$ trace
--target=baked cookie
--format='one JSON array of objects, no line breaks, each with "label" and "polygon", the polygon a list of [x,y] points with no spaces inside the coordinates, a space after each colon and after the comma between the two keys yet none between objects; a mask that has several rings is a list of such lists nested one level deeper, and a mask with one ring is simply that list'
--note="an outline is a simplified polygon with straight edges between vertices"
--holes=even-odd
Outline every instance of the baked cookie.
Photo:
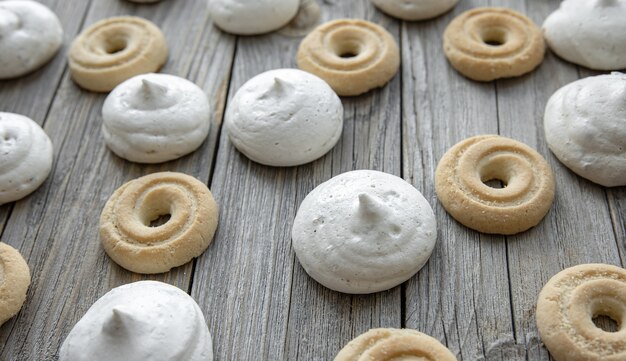
[{"label": "baked cookie", "polygon": [[210,106],[207,96],[201,88],[186,79],[171,75],[150,73],[136,76],[120,84],[107,96],[102,109],[103,123],[102,129],[107,146],[117,155],[130,161],[142,163],[158,163],[176,159],[192,152],[200,146],[208,134],[210,126]]},{"label": "baked cookie", "polygon": [[1,325],[17,314],[22,307],[26,299],[27,290],[31,281],[29,268],[26,262],[17,250],[5,243],[0,242],[0,325]]},{"label": "baked cookie", "polygon": [[609,187],[626,185],[626,106],[626,74],[613,73],[609,75],[601,75],[578,80],[563,87],[553,94],[547,104],[544,119],[545,134],[549,147],[559,160],[577,174],[594,182]]},{"label": "baked cookie", "polygon": [[[161,172],[144,176],[128,182],[117,189],[105,205],[100,218],[100,233],[102,244],[107,254],[119,265],[133,272],[148,274],[168,272],[171,268],[183,265],[203,253],[212,241],[218,222],[218,207],[206,185],[195,178],[181,173]],[[167,214],[171,217],[165,224],[152,226],[152,222]]]},{"label": "baked cookie", "polygon": [[47,178],[51,170],[53,158],[53,149],[52,144],[48,136],[38,124],[29,118],[18,114],[0,112],[0,170],[0,205],[18,200],[35,191]]},{"label": "baked cookie", "polygon": [[457,4],[459,0],[372,0],[374,5],[384,12],[394,17],[405,20],[410,21],[424,20],[436,17],[450,10]]},{"label": "baked cookie", "polygon": [[0,79],[15,78],[31,72],[41,67],[53,57],[61,46],[63,39],[63,32],[61,24],[57,16],[47,7],[35,1],[0,1]]},{"label": "baked cookie", "polygon": [[212,361],[213,357],[211,336],[202,313],[197,303],[189,295],[178,288],[165,283],[153,281],[142,281],[124,285],[113,289],[97,300],[70,332],[60,348],[59,361],[110,361],[115,360],[134,361],[157,360],[197,361]]},{"label": "baked cookie", "polygon": [[386,360],[403,361],[417,360],[430,361],[457,361],[456,357],[443,345],[439,341],[432,337],[417,331],[409,329],[380,328],[378,329],[372,329],[349,342],[339,353],[333,361],[382,361]]},{"label": "baked cookie", "polygon": [[254,161],[271,166],[293,166],[308,163],[321,157],[334,147],[341,136],[343,127],[343,107],[341,101],[328,84],[318,77],[297,69],[277,69],[260,74],[251,79],[242,86],[229,103],[225,116],[224,124],[231,141],[238,150]]},{"label": "baked cookie", "polygon": [[382,27],[369,21],[353,19],[340,19],[325,23],[317,27],[303,39],[298,49],[297,58],[298,68],[316,75],[325,80],[339,96],[354,96],[382,86],[389,82],[398,71],[400,63],[400,55],[398,46],[392,35]]},{"label": "baked cookie", "polygon": [[443,40],[444,52],[453,67],[463,75],[473,80],[480,81],[489,81],[501,78],[520,76],[533,70],[543,61],[545,50],[545,43],[540,29],[527,17],[515,11],[504,8],[476,8],[465,12],[458,16],[449,24],[444,33]]},{"label": "baked cookie", "polygon": [[[480,135],[463,140],[447,151],[438,164],[435,176],[435,186],[437,195],[441,203],[451,216],[464,225],[480,232],[510,235],[524,231],[538,224],[551,207],[555,192],[555,183],[552,171],[545,159],[533,149],[518,141],[497,135]],[[492,188],[484,183],[491,180],[498,180],[504,183],[504,188]]]},{"label": "baked cookie", "polygon": [[[537,325],[542,340],[555,361],[626,361],[626,269],[606,264],[584,264],[565,269],[550,279],[539,294],[536,313]],[[618,332],[608,332],[598,328],[592,320],[599,315],[611,317],[619,326]]]},{"label": "baked cookie", "polygon": [[292,20],[298,12],[300,0],[209,0],[209,13],[214,23],[221,29],[227,32],[240,35],[251,35],[267,33],[278,29],[284,26]]},{"label": "baked cookie", "polygon": [[148,20],[137,17],[125,16],[108,18],[97,22],[86,29],[73,41],[69,53],[69,66],[73,80],[80,86],[88,90],[99,92],[109,92],[117,85],[134,76],[159,70],[167,60],[168,50],[164,35],[158,27]]},{"label": "baked cookie", "polygon": [[552,51],[567,61],[598,70],[617,70],[626,68],[626,0],[566,0],[561,3],[560,8],[547,17],[542,27],[547,42]]},{"label": "baked cookie", "polygon": [[293,248],[304,270],[314,279],[328,288],[344,293],[361,294],[383,291],[399,285],[413,276],[424,266],[433,251],[437,236],[435,216],[429,204],[418,190],[402,179],[390,174],[368,170],[359,170],[341,174],[318,186],[306,196],[298,210],[292,230]]}]

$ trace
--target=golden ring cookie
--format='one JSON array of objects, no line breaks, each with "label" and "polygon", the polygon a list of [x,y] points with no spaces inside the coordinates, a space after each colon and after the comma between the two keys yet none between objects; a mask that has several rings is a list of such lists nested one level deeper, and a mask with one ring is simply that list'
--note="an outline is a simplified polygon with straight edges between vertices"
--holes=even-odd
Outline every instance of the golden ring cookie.
[{"label": "golden ring cookie", "polygon": [[302,40],[297,55],[297,62],[300,69],[316,75],[326,81],[339,96],[355,96],[384,85],[391,80],[398,70],[400,62],[399,48],[392,35],[379,25],[364,20],[346,19],[340,19],[325,23],[317,27]]},{"label": "golden ring cookie", "polygon": [[[565,269],[550,279],[539,294],[536,315],[538,329],[542,340],[555,361],[626,361],[626,269],[606,264],[584,264]],[[609,317],[618,322],[619,328],[618,332],[607,332],[595,325],[592,319],[600,315]]]},{"label": "golden ring cookie", "polygon": [[[129,181],[116,190],[107,202],[102,212],[100,220],[100,236],[105,251],[117,264],[133,272],[148,274],[168,272],[171,268],[180,266],[199,256],[211,243],[218,221],[218,207],[206,185],[192,176],[173,172],[162,172],[148,175]],[[168,215],[171,217],[161,226],[151,226],[151,222]]]},{"label": "golden ring cookie", "polygon": [[334,361],[383,361],[392,360],[396,361],[409,360],[440,361],[457,361],[456,357],[443,345],[439,341],[432,337],[414,330],[406,329],[380,328],[370,330],[351,341],[343,348],[335,358]]},{"label": "golden ring cookie", "polygon": [[18,251],[9,245],[0,242],[0,325],[18,313],[25,301],[28,287],[31,281],[29,268],[26,262]]},{"label": "golden ring cookie", "polygon": [[[446,152],[438,164],[435,175],[435,186],[437,195],[442,205],[457,221],[468,227],[481,232],[509,235],[524,231],[538,224],[551,207],[555,192],[555,184],[553,172],[544,158],[533,149],[518,141],[497,135],[482,135],[466,139],[458,143]],[[492,180],[502,181],[505,188],[493,188],[483,183]]]},{"label": "golden ring cookie", "polygon": [[545,51],[545,42],[540,28],[524,15],[506,8],[477,8],[465,12],[457,17],[449,24],[444,33],[443,42],[445,54],[454,68],[468,78],[479,81],[489,81],[500,78],[519,76],[533,70],[542,62]]},{"label": "golden ring cookie", "polygon": [[158,27],[151,22],[142,18],[126,16],[127,17],[113,17],[97,22],[85,30],[73,41],[69,53],[69,65],[73,80],[80,86],[91,91],[102,92],[107,92],[124,81],[136,75],[158,71],[167,60],[168,52],[165,37]]}]

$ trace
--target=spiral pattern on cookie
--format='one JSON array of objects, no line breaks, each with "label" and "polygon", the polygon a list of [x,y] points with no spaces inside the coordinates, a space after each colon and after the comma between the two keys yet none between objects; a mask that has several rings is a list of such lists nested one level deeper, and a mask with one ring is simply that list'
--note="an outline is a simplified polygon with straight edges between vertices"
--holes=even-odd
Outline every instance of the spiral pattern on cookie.
[{"label": "spiral pattern on cookie", "polygon": [[385,84],[394,76],[399,67],[399,49],[391,34],[379,25],[363,20],[339,19],[321,25],[309,34],[301,43],[297,55],[299,68],[314,74],[325,80],[339,95],[357,95]]},{"label": "spiral pattern on cookie", "polygon": [[[138,273],[161,273],[186,263],[198,256],[206,249],[212,240],[218,222],[217,207],[211,193],[205,185],[193,177],[181,173],[163,172],[142,177],[126,183],[113,194],[105,206],[100,219],[100,233],[104,249],[115,262],[125,268]],[[150,226],[153,221],[169,214],[170,218],[164,224],[157,226]]]},{"label": "spiral pattern on cookie", "polygon": [[[620,267],[604,264],[584,264],[565,269],[553,277],[542,289],[537,302],[537,324],[542,340],[555,360],[582,361],[616,361],[626,359],[626,270]],[[614,332],[605,331],[594,324],[593,319],[598,316],[607,316],[616,321],[619,327],[618,331]]]},{"label": "spiral pattern on cookie", "polygon": [[[458,221],[468,227],[486,233],[515,234],[536,225],[547,213],[554,198],[554,176],[549,166],[543,157],[533,149],[520,142],[508,138],[495,135],[484,135],[469,138],[455,145],[443,156],[436,170],[435,183],[437,195],[445,209]],[[500,180],[505,188],[493,188],[484,183],[492,180]]]},{"label": "spiral pattern on cookie", "polygon": [[406,329],[382,329],[373,329],[359,336],[350,342],[339,352],[333,361],[394,361],[413,360],[417,359],[427,361],[456,361],[456,357],[443,345],[437,340],[427,335],[414,330]]},{"label": "spiral pattern on cookie", "polygon": [[540,29],[527,17],[510,9],[500,8],[476,8],[468,11],[460,15],[449,24],[444,33],[444,51],[453,66],[464,75],[472,79],[482,81],[488,81],[504,77],[519,76],[532,70],[542,62],[545,50],[545,43]]}]

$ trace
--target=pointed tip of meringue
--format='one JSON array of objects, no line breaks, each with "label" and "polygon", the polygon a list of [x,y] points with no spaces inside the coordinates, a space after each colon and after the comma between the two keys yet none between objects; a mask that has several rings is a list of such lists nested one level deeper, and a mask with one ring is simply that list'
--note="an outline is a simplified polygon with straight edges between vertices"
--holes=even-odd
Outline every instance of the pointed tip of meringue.
[{"label": "pointed tip of meringue", "polygon": [[167,87],[163,85],[157,83],[145,78],[143,78],[142,80],[141,78],[142,85],[142,89],[144,93],[152,95],[158,95],[165,94],[167,91]]},{"label": "pointed tip of meringue", "polygon": [[384,211],[382,202],[377,198],[373,196],[366,193],[359,193],[358,197],[359,203],[359,208],[363,213],[375,215],[381,215],[386,212]]},{"label": "pointed tip of meringue", "polygon": [[106,332],[113,332],[121,328],[130,321],[134,319],[133,315],[127,312],[119,307],[114,307],[111,312],[109,316],[105,322],[102,329]]}]

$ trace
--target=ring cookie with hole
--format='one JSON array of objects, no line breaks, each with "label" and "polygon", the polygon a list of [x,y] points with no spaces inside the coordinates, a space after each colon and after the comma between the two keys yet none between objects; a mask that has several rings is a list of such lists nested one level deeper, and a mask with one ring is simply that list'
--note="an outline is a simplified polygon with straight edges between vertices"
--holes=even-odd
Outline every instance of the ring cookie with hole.
[{"label": "ring cookie with hole", "polygon": [[[203,253],[212,241],[218,222],[218,207],[206,185],[192,176],[173,172],[162,172],[144,176],[128,182],[117,189],[107,202],[102,212],[100,220],[100,236],[105,251],[117,264],[131,271],[146,274],[162,273],[186,263]],[[151,226],[152,222],[164,216],[170,216],[167,222],[159,226]]]},{"label": "ring cookie with hole", "polygon": [[457,4],[459,0],[372,0],[375,6],[384,12],[394,17],[409,21],[413,21],[424,20],[436,17],[450,10]]},{"label": "ring cookie with hole", "polygon": [[308,163],[321,157],[334,147],[342,134],[343,124],[343,107],[339,98],[326,82],[314,75],[297,69],[277,69],[260,74],[246,82],[237,92],[228,106],[225,116],[224,124],[231,140],[238,150],[254,161],[270,166],[294,166]]},{"label": "ring cookie with hole", "polygon": [[435,216],[429,204],[419,191],[401,178],[382,172],[367,170],[359,170],[341,174],[320,185],[308,194],[298,209],[292,231],[293,248],[304,270],[314,279],[323,285],[335,291],[354,294],[374,293],[392,288],[406,281],[418,272],[428,260],[435,246],[437,233]]},{"label": "ring cookie with hole", "polygon": [[325,23],[317,27],[303,39],[298,49],[297,58],[298,67],[303,70],[314,74],[325,80],[335,91],[339,96],[356,96],[375,88],[382,87],[392,79],[399,69],[400,61],[399,48],[392,35],[382,27],[369,21],[352,19],[340,19]]},{"label": "ring cookie with hole", "polygon": [[556,54],[567,61],[597,70],[617,70],[626,68],[626,0],[566,0],[561,3],[560,8],[547,17],[542,27],[548,45]]},{"label": "ring cookie with hole", "polygon": [[455,69],[468,78],[478,81],[489,81],[501,78],[520,76],[533,70],[543,61],[545,50],[545,44],[541,30],[527,17],[510,9],[502,8],[477,8],[465,12],[454,19],[445,30],[443,43],[445,55]]},{"label": "ring cookie with hole", "polygon": [[451,351],[434,338],[415,330],[407,329],[380,328],[376,329],[372,329],[349,342],[338,354],[333,361],[370,361],[395,360],[399,361],[408,360],[441,361],[458,361]]},{"label": "ring cookie with hole", "polygon": [[[543,218],[551,207],[555,192],[555,182],[553,173],[546,160],[537,152],[523,143],[505,137],[494,135],[482,135],[465,139],[448,150],[438,164],[435,176],[435,187],[438,198],[449,214],[462,224],[479,232],[509,235],[524,231],[538,224]],[[504,188],[493,188],[484,183],[493,180],[504,182]]]},{"label": "ring cookie with hole", "polygon": [[208,134],[210,126],[210,107],[208,99],[203,90],[188,80],[172,75],[151,73],[136,76],[120,84],[107,96],[102,109],[103,123],[102,129],[107,146],[117,155],[130,161],[142,163],[159,163],[175,159],[192,152],[200,146]]},{"label": "ring cookie with hole", "polygon": [[73,41],[69,53],[69,66],[73,80],[80,86],[88,90],[99,92],[107,92],[112,90],[115,86],[136,75],[158,71],[167,60],[168,52],[165,37],[159,28],[151,22],[143,18],[126,16],[127,17],[113,17],[97,22],[85,30]]},{"label": "ring cookie with hole", "polygon": [[203,313],[193,298],[177,287],[159,281],[139,281],[114,288],[95,302],[72,329],[63,343],[59,352],[59,361],[109,361],[113,360],[136,361],[157,360],[196,361],[213,361],[212,340]]},{"label": "ring cookie with hole", "polygon": [[18,114],[0,112],[0,170],[0,205],[18,200],[35,191],[47,178],[51,170],[53,159],[53,146],[48,136],[38,124],[29,118]]},{"label": "ring cookie with hole", "polygon": [[[536,318],[538,330],[542,340],[555,361],[622,361],[626,359],[626,269],[606,264],[583,264],[566,269],[553,276],[540,292],[537,303]],[[608,332],[596,326],[593,319],[599,316],[607,316],[617,322],[619,328],[617,332]]]},{"label": "ring cookie with hole", "polygon": [[17,250],[5,243],[0,242],[0,326],[8,320],[17,314],[22,307],[26,299],[27,291],[31,281],[29,268],[25,260]]},{"label": "ring cookie with hole", "polygon": [[61,46],[63,39],[63,32],[61,24],[58,18],[49,8],[35,1],[0,1],[0,79],[15,78],[31,72],[39,68],[50,60]]},{"label": "ring cookie with hole", "polygon": [[278,29],[288,24],[297,14],[300,4],[300,0],[209,0],[209,13],[214,23],[221,29],[227,32],[240,35],[254,35],[267,33]]},{"label": "ring cookie with hole", "polygon": [[601,75],[578,80],[563,87],[553,94],[547,104],[544,119],[544,126],[547,143],[556,157],[575,173],[596,183],[609,187],[626,185],[626,75],[615,72],[609,75]]}]

